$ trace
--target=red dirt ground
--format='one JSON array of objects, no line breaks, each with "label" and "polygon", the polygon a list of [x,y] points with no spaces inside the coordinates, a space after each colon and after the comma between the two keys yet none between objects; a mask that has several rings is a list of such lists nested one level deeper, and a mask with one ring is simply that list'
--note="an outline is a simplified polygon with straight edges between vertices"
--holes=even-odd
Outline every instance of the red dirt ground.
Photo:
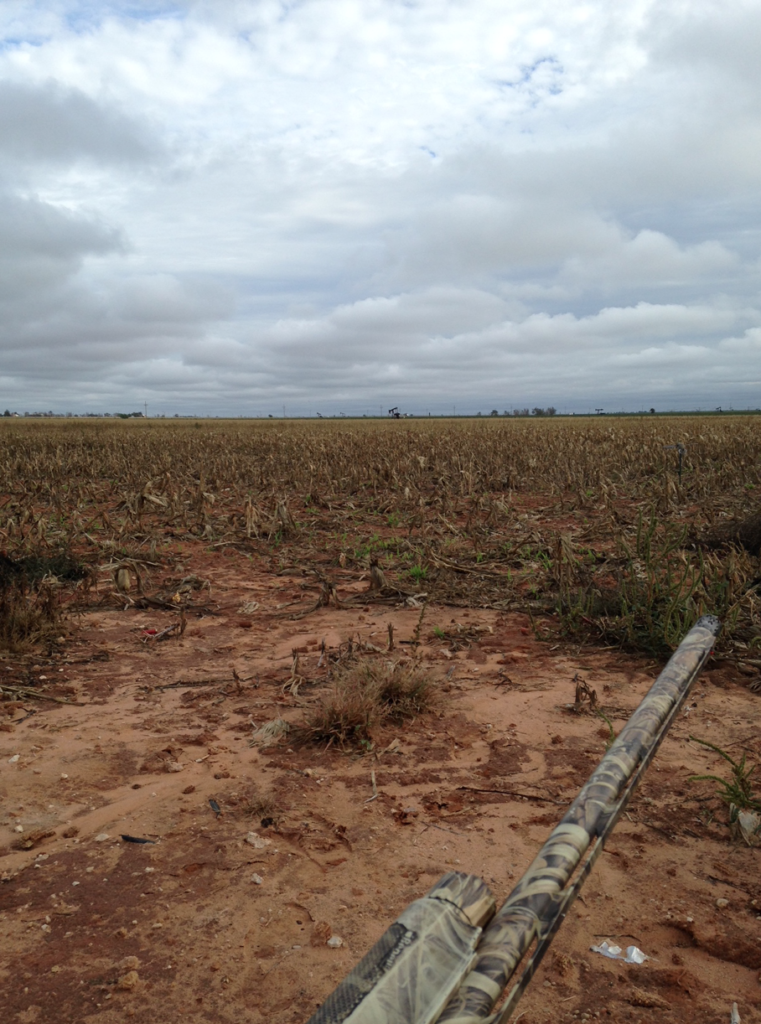
[{"label": "red dirt ground", "polygon": [[[599,717],[571,711],[577,672],[594,690],[618,731],[662,666],[612,651],[560,649],[536,641],[526,616],[428,606],[418,651],[411,642],[421,613],[415,608],[376,604],[323,608],[294,621],[292,601],[314,602],[297,570],[283,577],[232,552],[209,553],[198,544],[184,570],[210,581],[182,635],[155,642],[143,631],[176,621],[169,611],[103,608],[87,611],[59,653],[25,662],[5,660],[6,681],[20,674],[73,704],[10,701],[0,705],[0,974],[4,1021],[28,1024],[68,1021],[114,1024],[133,1017],[160,1022],[303,1022],[402,910],[450,868],[480,875],[503,900],[604,752],[608,729]],[[712,783],[688,781],[693,773],[727,774],[719,756],[689,740],[691,733],[758,762],[760,700],[733,667],[714,663],[703,673],[513,1018],[528,1024],[577,1020],[727,1022],[735,1001],[743,1023],[761,1021],[761,853],[732,840]],[[351,637],[385,649],[389,621],[395,628],[394,660],[417,656],[440,687],[436,708],[410,724],[375,731],[373,751],[364,755],[278,744],[265,749],[248,745],[255,727],[280,716],[295,723],[324,690],[325,663],[318,669],[321,642],[334,652]],[[640,967],[611,961],[589,950],[603,939],[640,947],[652,958]],[[347,571],[333,577],[340,595],[360,593],[368,584]],[[289,686],[294,648],[304,681],[294,695]],[[453,631],[459,622],[466,642],[453,644],[432,631]],[[30,849],[15,848],[37,830],[51,831]],[[154,845],[123,842],[121,834],[153,839]]]}]

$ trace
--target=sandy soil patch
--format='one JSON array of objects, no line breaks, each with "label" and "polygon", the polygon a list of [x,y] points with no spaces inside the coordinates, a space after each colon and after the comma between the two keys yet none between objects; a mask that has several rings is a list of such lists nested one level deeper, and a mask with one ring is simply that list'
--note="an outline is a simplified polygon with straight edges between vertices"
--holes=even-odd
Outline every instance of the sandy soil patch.
[{"label": "sandy soil patch", "polygon": [[[310,602],[298,571],[276,575],[265,562],[204,551],[199,543],[191,570],[212,583],[182,636],[152,637],[176,618],[170,611],[104,608],[85,613],[71,642],[25,667],[26,678],[77,704],[10,700],[1,705],[0,758],[0,974],[4,1020],[21,1024],[74,1021],[109,1024],[133,1017],[172,1022],[303,1022],[400,912],[450,868],[479,874],[502,901],[604,752],[609,729],[600,717],[570,711],[577,673],[592,687],[618,730],[656,677],[660,664],[610,651],[555,649],[536,640],[525,615],[432,606],[425,611],[387,603],[323,608],[293,620]],[[758,698],[734,667],[709,663],[520,1006],[522,1024],[577,1020],[726,1022],[734,1000],[744,1022],[761,1019],[761,880],[758,851],[732,842],[712,785],[688,781],[694,772],[724,772],[720,757],[688,740],[691,733],[759,761]],[[435,708],[408,724],[379,728],[365,753],[297,746],[286,738],[267,748],[249,746],[255,728],[278,717],[296,723],[325,691],[329,660],[350,640],[363,656],[418,660],[437,685]],[[641,966],[626,966],[589,951],[601,939],[640,946],[652,959]],[[394,626],[394,651],[368,654],[387,645],[389,622]],[[293,687],[294,651],[303,682]],[[367,586],[346,579],[345,594]]]}]

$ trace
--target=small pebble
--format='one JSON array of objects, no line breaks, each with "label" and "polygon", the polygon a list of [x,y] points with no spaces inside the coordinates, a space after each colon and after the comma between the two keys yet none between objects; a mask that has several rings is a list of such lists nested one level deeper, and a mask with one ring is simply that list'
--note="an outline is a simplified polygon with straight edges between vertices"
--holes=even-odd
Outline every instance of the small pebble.
[{"label": "small pebble", "polygon": [[716,905],[718,909],[723,909],[729,906],[729,900],[725,898],[718,898],[716,901]]},{"label": "small pebble", "polygon": [[261,885],[263,883],[263,879],[259,874],[254,873],[251,877],[252,882],[257,885]]},{"label": "small pebble", "polygon": [[327,946],[331,948],[340,948],[343,944],[343,940],[340,936],[334,935],[327,940]]},{"label": "small pebble", "polygon": [[20,758],[20,754],[16,754],[9,758],[8,764],[13,764],[18,762]]},{"label": "small pebble", "polygon": [[94,837],[94,842],[102,842],[106,841],[110,838],[108,833],[101,833]]}]

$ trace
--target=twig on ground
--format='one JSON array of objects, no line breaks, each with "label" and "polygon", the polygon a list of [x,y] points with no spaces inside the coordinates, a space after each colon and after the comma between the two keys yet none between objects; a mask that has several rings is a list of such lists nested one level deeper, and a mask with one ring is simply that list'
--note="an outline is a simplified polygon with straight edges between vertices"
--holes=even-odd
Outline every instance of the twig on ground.
[{"label": "twig on ground", "polygon": [[501,790],[489,789],[466,786],[461,786],[457,789],[481,793],[492,793],[498,795],[507,795],[525,799],[562,805],[566,805],[569,801],[560,800],[535,794],[529,794],[511,790]]},{"label": "twig on ground", "polygon": [[12,686],[0,684],[0,693],[12,697],[16,697],[22,699],[34,699],[45,700],[73,706],[87,706],[83,703],[64,699],[45,694],[28,687]]},{"label": "twig on ground", "polygon": [[365,801],[366,804],[371,802],[378,798],[378,792],[376,782],[375,770],[373,769],[371,772],[372,796]]}]

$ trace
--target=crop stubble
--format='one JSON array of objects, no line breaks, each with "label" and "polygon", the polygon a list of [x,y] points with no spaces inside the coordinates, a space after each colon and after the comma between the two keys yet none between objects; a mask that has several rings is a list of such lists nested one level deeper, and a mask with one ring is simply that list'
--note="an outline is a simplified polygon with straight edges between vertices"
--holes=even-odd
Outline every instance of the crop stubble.
[{"label": "crop stubble", "polygon": [[[323,577],[335,568],[369,571],[374,565],[394,584],[455,605],[558,614],[551,632],[658,653],[672,649],[697,615],[710,610],[726,620],[721,646],[738,654],[758,643],[757,550],[732,524],[756,513],[760,474],[758,417],[732,417],[447,421],[138,421],[89,424],[78,421],[3,423],[0,433],[1,537],[7,555],[17,558],[48,552],[74,552],[86,562],[114,565],[162,560],[162,553],[187,540],[237,548],[249,555],[272,557]],[[680,472],[675,444],[687,450]]]}]

